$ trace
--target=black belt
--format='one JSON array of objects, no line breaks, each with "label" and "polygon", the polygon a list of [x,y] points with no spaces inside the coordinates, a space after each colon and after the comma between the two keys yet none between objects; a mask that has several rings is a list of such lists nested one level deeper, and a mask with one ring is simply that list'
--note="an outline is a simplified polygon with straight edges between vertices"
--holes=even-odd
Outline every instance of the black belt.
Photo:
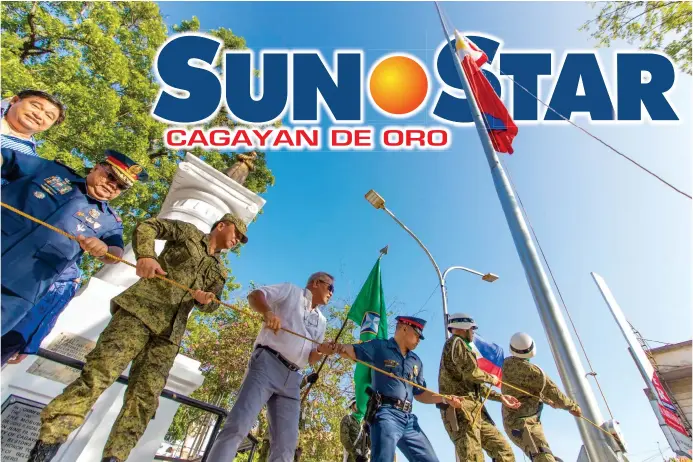
[{"label": "black belt", "polygon": [[263,345],[257,345],[255,349],[260,348],[265,350],[274,356],[283,364],[290,370],[295,372],[300,370],[300,368],[286,359],[285,357],[275,350],[267,346]]},{"label": "black belt", "polygon": [[411,412],[412,406],[412,402],[407,400],[404,401],[399,399],[389,397],[382,395],[381,401],[383,405],[388,405],[396,409],[398,409],[406,413]]}]

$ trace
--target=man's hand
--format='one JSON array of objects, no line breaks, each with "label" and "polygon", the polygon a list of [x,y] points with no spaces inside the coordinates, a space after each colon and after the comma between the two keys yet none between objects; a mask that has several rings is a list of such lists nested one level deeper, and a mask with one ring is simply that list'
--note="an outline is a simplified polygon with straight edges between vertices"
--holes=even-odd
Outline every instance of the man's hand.
[{"label": "man's hand", "polygon": [[206,292],[198,289],[193,294],[194,299],[199,303],[203,305],[205,305],[212,302],[215,298],[215,294],[214,294],[210,292]]},{"label": "man's hand", "polygon": [[266,327],[272,330],[276,333],[281,329],[281,322],[279,318],[271,311],[266,311],[263,316]]},{"label": "man's hand", "polygon": [[327,355],[331,355],[336,353],[337,351],[337,345],[333,343],[327,342],[325,342],[317,346],[317,351],[322,354]]},{"label": "man's hand", "polygon": [[86,237],[82,235],[78,235],[77,237],[80,247],[86,252],[96,257],[103,257],[108,251],[108,245],[99,239],[95,237]]},{"label": "man's hand", "polygon": [[9,364],[18,364],[22,362],[28,355],[26,354],[15,353],[7,362]]},{"label": "man's hand", "polygon": [[138,277],[145,278],[151,278],[158,274],[163,275],[167,274],[161,267],[156,259],[152,258],[145,257],[137,260],[136,269],[136,273]]},{"label": "man's hand", "polygon": [[450,396],[448,397],[444,397],[444,403],[448,404],[453,407],[453,408],[458,409],[462,408],[463,398],[461,398],[457,396]]},{"label": "man's hand", "polygon": [[580,407],[579,409],[579,406],[575,408],[577,409],[571,410],[569,412],[570,414],[576,417],[582,417],[582,413]]},{"label": "man's hand", "polygon": [[516,398],[512,396],[508,395],[501,395],[501,401],[503,405],[511,409],[518,409],[521,405],[520,401]]}]

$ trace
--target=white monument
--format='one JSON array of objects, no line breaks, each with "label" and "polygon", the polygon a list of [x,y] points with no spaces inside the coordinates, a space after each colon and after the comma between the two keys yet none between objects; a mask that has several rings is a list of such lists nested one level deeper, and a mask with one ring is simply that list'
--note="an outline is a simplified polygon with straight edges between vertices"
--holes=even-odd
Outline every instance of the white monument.
[{"label": "white monument", "polygon": [[[40,410],[79,374],[75,370],[35,356],[30,356],[18,365],[5,365],[2,371],[1,397],[2,405],[2,460],[22,462],[27,460],[29,452],[38,434]],[[180,164],[158,217],[190,222],[204,232],[209,232],[213,224],[226,213],[233,212],[246,223],[250,223],[265,204],[264,200],[224,174],[212,168],[196,157],[188,153]],[[42,344],[43,348],[84,361],[84,356],[93,348],[99,335],[110,320],[110,300],[137,281],[135,269],[121,263],[114,265],[105,265],[80,291],[61,315],[52,331]],[[87,416],[83,425],[73,433],[54,458],[54,462],[92,462],[100,459],[112,425],[121,409],[125,386],[116,382],[98,400]],[[131,452],[127,462],[151,461],[159,448],[179,406],[177,402],[162,397],[156,414],[137,446]],[[189,395],[203,383],[199,362],[178,354],[169,375],[166,388],[178,394]],[[128,244],[123,259],[135,262],[133,249]],[[156,248],[158,254],[163,248],[163,241],[157,241]],[[129,375],[129,365],[124,374]]]}]

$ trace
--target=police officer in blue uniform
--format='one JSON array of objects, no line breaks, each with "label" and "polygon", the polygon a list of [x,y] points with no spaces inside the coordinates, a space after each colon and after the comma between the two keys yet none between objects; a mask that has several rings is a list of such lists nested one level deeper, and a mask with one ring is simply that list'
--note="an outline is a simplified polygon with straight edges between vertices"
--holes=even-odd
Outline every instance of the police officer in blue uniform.
[{"label": "police officer in blue uniform", "polygon": [[31,221],[3,207],[1,211],[2,253],[1,263],[2,275],[1,311],[2,336],[12,330],[43,296],[66,268],[77,261],[85,251],[107,263],[116,263],[104,256],[107,252],[119,257],[123,254],[122,220],[108,204],[136,182],[147,180],[147,173],[136,162],[119,152],[107,149],[105,161],[95,166],[85,178],[68,167],[57,162],[22,154],[12,149],[2,148],[1,174],[10,183],[2,187],[3,202],[77,237],[78,243]]},{"label": "police officer in blue uniform", "polygon": [[[372,375],[372,399],[380,403],[371,422],[371,462],[393,462],[397,447],[409,461],[426,462],[437,462],[438,460],[431,444],[418,423],[417,417],[412,413],[412,403],[414,399],[420,402],[429,404],[450,405],[459,409],[461,402],[460,397],[445,398],[429,391],[425,391],[376,371]],[[420,359],[413,351],[422,339],[425,320],[415,317],[399,316],[394,337],[387,340],[377,339],[355,345],[346,345],[323,343],[319,350],[328,353],[336,352],[343,356],[369,363],[381,369],[420,385],[426,388],[426,382],[423,375],[423,365]]]}]

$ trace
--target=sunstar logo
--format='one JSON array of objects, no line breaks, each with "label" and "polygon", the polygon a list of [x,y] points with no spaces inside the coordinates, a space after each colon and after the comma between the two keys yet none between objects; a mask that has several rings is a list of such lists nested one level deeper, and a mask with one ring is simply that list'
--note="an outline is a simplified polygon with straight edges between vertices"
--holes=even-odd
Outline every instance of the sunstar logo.
[{"label": "sunstar logo", "polygon": [[[465,126],[473,121],[447,41],[439,45],[430,64],[406,52],[394,52],[381,56],[366,70],[364,50],[336,49],[328,61],[318,49],[264,49],[257,54],[250,50],[222,50],[224,44],[216,37],[195,33],[186,33],[171,37],[157,52],[154,71],[162,87],[152,111],[153,117],[165,123],[192,126],[208,123],[223,108],[235,122],[257,127],[288,119],[289,128],[245,128],[233,130],[223,127],[210,129],[170,127],[164,135],[167,147],[187,149],[199,146],[208,149],[230,148],[323,149],[323,136],[330,149],[446,149],[451,141],[450,126]],[[594,122],[611,123],[654,121],[678,121],[678,116],[666,96],[675,84],[674,65],[667,56],[656,52],[614,52],[612,79],[607,78],[598,55],[593,51],[568,51],[558,61],[551,50],[501,50],[502,41],[480,33],[467,35],[490,59],[483,72],[518,125],[561,122],[563,116],[570,120],[581,115]],[[393,125],[376,130],[365,119],[366,99],[372,108],[393,121]],[[425,110],[438,126],[423,127],[401,124]],[[540,105],[536,98],[549,83],[548,109]],[[331,122],[325,135],[320,126],[325,115]],[[507,90],[504,96],[502,80]]]}]

